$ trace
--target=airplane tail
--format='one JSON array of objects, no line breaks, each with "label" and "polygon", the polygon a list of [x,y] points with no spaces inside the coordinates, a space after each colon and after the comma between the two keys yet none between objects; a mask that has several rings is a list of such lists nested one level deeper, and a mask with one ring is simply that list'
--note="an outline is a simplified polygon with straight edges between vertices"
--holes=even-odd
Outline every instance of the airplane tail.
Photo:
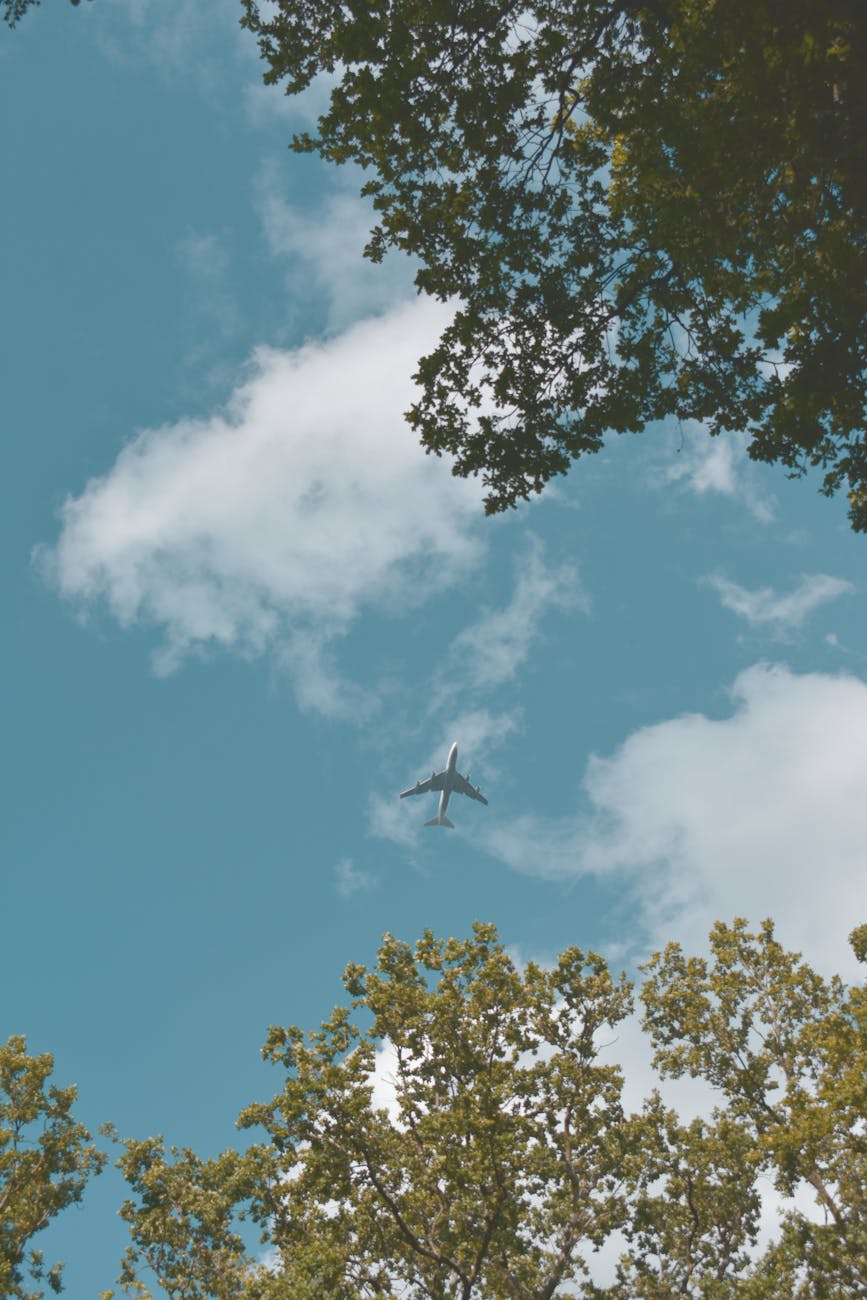
[{"label": "airplane tail", "polygon": [[424,823],[427,826],[441,825],[450,828],[454,829],[454,824],[445,816],[438,816]]}]

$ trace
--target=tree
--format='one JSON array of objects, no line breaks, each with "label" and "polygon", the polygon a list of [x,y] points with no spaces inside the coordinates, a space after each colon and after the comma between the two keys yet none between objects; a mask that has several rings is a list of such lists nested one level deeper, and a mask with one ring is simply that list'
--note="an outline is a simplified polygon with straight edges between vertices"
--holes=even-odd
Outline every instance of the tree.
[{"label": "tree", "polygon": [[376,262],[393,246],[418,259],[418,290],[457,304],[456,317],[418,369],[423,395],[407,416],[428,452],[452,454],[458,475],[482,474],[488,513],[515,505],[602,444],[607,432],[639,431],[665,417],[703,421],[709,432],[748,430],[750,455],[796,474],[821,466],[826,493],[848,484],[853,527],[867,530],[864,376],[867,347],[867,32],[861,0],[520,0],[327,0],[276,0],[261,13],[257,0],[244,0],[244,25],[256,34],[268,68],[264,79],[296,95],[322,76],[332,91],[316,132],[294,137],[293,148],[362,167],[378,219],[366,252]]},{"label": "tree", "polygon": [[[3,7],[3,19],[10,28],[14,27],[29,8],[39,5],[42,0],[0,0]],[[77,6],[81,0],[69,0],[73,6]]]},{"label": "tree", "polygon": [[[865,1293],[865,1092],[867,1088],[867,1001],[863,990],[824,980],[776,942],[769,922],[755,936],[739,921],[711,933],[711,961],[685,957],[675,944],[652,957],[641,998],[662,1074],[692,1073],[717,1087],[721,1103],[708,1116],[685,1123],[653,1092],[634,1115],[622,1109],[620,1071],[609,1050],[632,1004],[628,981],[612,977],[601,957],[569,948],[550,970],[515,966],[491,926],[476,924],[471,939],[440,941],[427,931],[413,948],[386,935],[374,971],[350,964],[343,979],[352,1004],[337,1008],[317,1033],[273,1027],[262,1053],[284,1076],[274,1099],[242,1111],[240,1126],[265,1134],[248,1149],[203,1161],[188,1150],[167,1152],[161,1141],[128,1142],[121,1164],[133,1192],[121,1211],[133,1235],[120,1280],[123,1291],[148,1297],[142,1267],[149,1267],[172,1298],[242,1297],[246,1300],[544,1300],[575,1295],[591,1300],[840,1300]],[[831,1218],[824,1225],[792,1211],[772,1245],[757,1258],[761,1178],[769,1172],[785,1194],[806,1180]],[[588,1277],[594,1251],[620,1233],[623,1246],[614,1283],[604,1288]],[[258,1223],[267,1254],[255,1256],[243,1219]]]},{"label": "tree", "polygon": [[88,1178],[101,1170],[107,1158],[93,1146],[89,1132],[71,1116],[77,1094],[75,1087],[60,1089],[47,1083],[53,1071],[53,1057],[48,1053],[35,1057],[27,1054],[25,1038],[13,1035],[0,1050],[0,1293],[3,1297],[34,1300],[43,1292],[26,1290],[25,1274],[37,1281],[45,1280],[54,1292],[62,1291],[62,1263],[46,1269],[41,1251],[27,1248],[32,1238],[64,1208],[80,1200]]},{"label": "tree", "polygon": [[[550,972],[531,964],[519,974],[490,926],[476,925],[472,940],[440,942],[427,932],[414,949],[386,935],[375,972],[350,965],[343,978],[353,1006],[371,1021],[364,1032],[339,1007],[317,1033],[307,1036],[296,1028],[272,1028],[262,1054],[285,1071],[285,1084],[270,1103],[251,1106],[240,1117],[242,1127],[263,1127],[269,1138],[244,1157],[253,1217],[263,1226],[272,1257],[267,1268],[248,1267],[245,1297],[293,1296],[293,1300],[372,1296],[552,1296],[585,1270],[584,1256],[624,1222],[630,1128],[620,1107],[620,1072],[597,1061],[597,1035],[621,1021],[632,1005],[627,983],[612,979],[600,957],[571,948]],[[158,1276],[185,1279],[171,1295],[205,1296],[194,1263],[205,1223],[198,1217],[193,1234],[176,1234],[170,1264]],[[153,1220],[148,1204],[126,1209],[140,1258],[148,1263],[184,1218],[190,1201],[181,1194],[169,1233]],[[370,1093],[377,1048],[385,1045],[393,1062],[391,1114]],[[207,1230],[229,1250],[231,1205],[214,1196],[206,1209],[220,1208]],[[226,1274],[236,1279],[243,1262],[238,1236]],[[147,1160],[134,1169],[133,1190],[144,1191]],[[211,1165],[195,1179],[207,1187],[217,1166]],[[134,1276],[135,1250],[127,1262],[126,1286]],[[160,1179],[166,1166],[162,1150],[155,1153]],[[180,1154],[172,1169],[188,1167],[188,1154]]]},{"label": "tree", "polygon": [[[791,1197],[801,1182],[811,1187],[824,1221],[817,1224],[796,1209],[786,1216],[782,1233],[759,1266],[747,1295],[797,1297],[801,1300],[837,1300],[867,1293],[867,1015],[867,997],[863,988],[847,989],[838,977],[825,981],[795,954],[786,952],[775,939],[769,920],[753,936],[741,919],[730,927],[717,923],[711,934],[711,960],[686,958],[675,943],[651,960],[642,997],[646,1010],[645,1022],[656,1047],[655,1062],[664,1075],[701,1077],[712,1083],[726,1099],[726,1110],[749,1141],[749,1160],[755,1170],[768,1169],[781,1193]],[[861,926],[850,936],[853,948],[862,961],[867,928]]]}]

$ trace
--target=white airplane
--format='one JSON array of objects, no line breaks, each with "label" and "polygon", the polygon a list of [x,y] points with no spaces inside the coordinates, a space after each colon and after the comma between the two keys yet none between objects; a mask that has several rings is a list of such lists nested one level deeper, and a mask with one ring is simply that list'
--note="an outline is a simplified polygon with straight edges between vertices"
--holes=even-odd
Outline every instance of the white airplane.
[{"label": "white airplane", "polygon": [[424,824],[427,826],[440,825],[454,829],[453,823],[445,816],[451,793],[461,793],[486,805],[488,801],[481,793],[479,787],[470,785],[469,774],[463,776],[456,771],[458,746],[456,742],[451,745],[445,769],[438,773],[434,772],[429,779],[416,781],[415,785],[400,793],[400,798],[424,793],[432,790],[441,792],[440,797],[438,815]]}]

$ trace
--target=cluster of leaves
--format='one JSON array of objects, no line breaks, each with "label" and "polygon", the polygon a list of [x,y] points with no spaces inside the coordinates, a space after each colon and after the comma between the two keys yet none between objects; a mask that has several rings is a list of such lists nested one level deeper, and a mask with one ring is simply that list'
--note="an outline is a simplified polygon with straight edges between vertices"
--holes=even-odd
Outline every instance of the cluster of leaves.
[{"label": "cluster of leaves", "polygon": [[[244,1253],[244,1242],[237,1229],[246,1217],[243,1205],[268,1176],[251,1151],[245,1158],[232,1150],[207,1162],[188,1149],[167,1151],[161,1138],[126,1141],[118,1165],[138,1198],[125,1201],[119,1213],[131,1226],[133,1243],[126,1252],[118,1281],[124,1292],[147,1299],[151,1294],[138,1275],[144,1264],[171,1297],[203,1296],[219,1300],[232,1300],[243,1295],[249,1269]],[[109,1300],[113,1291],[101,1293]]]},{"label": "cluster of leaves", "polygon": [[88,1131],[71,1116],[77,1093],[74,1087],[60,1089],[48,1083],[53,1067],[52,1055],[29,1056],[23,1036],[13,1036],[0,1050],[0,1295],[14,1300],[35,1300],[43,1292],[27,1290],[27,1275],[35,1281],[45,1281],[54,1292],[62,1290],[62,1263],[46,1268],[41,1252],[30,1247],[29,1242],[63,1209],[80,1199],[88,1178],[101,1170],[107,1158],[95,1149]]},{"label": "cluster of leaves", "polygon": [[[595,955],[570,948],[549,971],[533,963],[518,970],[489,925],[476,925],[471,939],[443,941],[426,932],[414,948],[386,935],[375,970],[351,965],[343,976],[351,1006],[338,1008],[317,1032],[274,1027],[262,1052],[284,1075],[274,1099],[243,1111],[239,1124],[265,1133],[246,1151],[203,1161],[188,1151],[166,1153],[160,1142],[128,1143],[122,1165],[134,1193],[122,1210],[133,1235],[120,1283],[124,1291],[147,1297],[141,1269],[149,1268],[171,1297],[318,1300],[546,1300],[563,1295],[598,1300],[836,1300],[867,1293],[867,1135],[867,995],[821,977],[776,942],[769,922],[755,935],[738,922],[714,926],[708,959],[688,958],[673,944],[648,962],[643,990],[644,1019],[662,1075],[692,1075],[714,1086],[721,1103],[706,1118],[684,1123],[654,1092],[633,1115],[623,1110],[621,1070],[610,1062],[611,1042],[632,1007],[631,988]],[[771,1178],[784,1196],[809,1186],[823,1219],[790,1209],[774,1242],[759,1251],[760,1180]],[[615,1283],[594,1285],[588,1266],[595,1251],[613,1240],[622,1243]],[[265,1261],[244,1242],[243,1217],[259,1225]],[[852,935],[856,953],[867,949],[866,928]]]},{"label": "cluster of leaves", "polygon": [[276,0],[264,7],[246,0],[243,23],[258,36],[268,81],[295,95],[323,76],[332,94],[315,134],[295,137],[293,147],[364,167],[378,221],[366,253],[377,261],[391,245],[418,259],[418,289],[459,307],[435,351],[420,361],[421,397],[408,416],[428,451],[453,455],[456,474],[482,474],[490,513],[518,503],[583,454],[598,450],[607,431],[637,431],[667,416],[704,421],[709,431],[748,430],[751,455],[801,474],[807,465],[823,466],[826,492],[848,484],[853,526],[867,529],[864,379],[867,350],[867,30],[861,0],[524,0]]}]

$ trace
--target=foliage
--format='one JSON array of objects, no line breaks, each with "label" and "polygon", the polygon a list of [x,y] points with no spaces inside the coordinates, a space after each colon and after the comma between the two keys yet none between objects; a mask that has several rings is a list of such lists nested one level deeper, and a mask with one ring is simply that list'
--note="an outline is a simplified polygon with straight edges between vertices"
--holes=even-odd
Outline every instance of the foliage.
[{"label": "foliage", "polygon": [[292,147],[361,166],[379,219],[366,253],[376,261],[393,245],[419,260],[418,289],[459,306],[437,348],[419,363],[422,397],[408,415],[428,452],[452,454],[457,475],[482,474],[489,513],[514,505],[602,444],[606,432],[636,431],[667,416],[703,421],[709,432],[748,430],[751,456],[801,474],[808,465],[823,467],[826,492],[848,483],[853,526],[867,529],[864,381],[867,319],[867,34],[862,0],[574,0],[364,0],[278,0],[265,6],[246,0],[243,24],[258,36],[269,82],[297,95],[320,76],[332,92],[315,134],[296,136]]},{"label": "foliage", "polygon": [[867,1294],[867,999],[863,988],[847,989],[837,977],[826,982],[795,954],[786,952],[774,938],[771,922],[765,922],[757,936],[749,933],[743,920],[729,927],[717,923],[711,934],[711,960],[685,957],[674,943],[651,960],[642,996],[646,1010],[645,1022],[656,1047],[655,1063],[664,1075],[702,1077],[719,1089],[726,1101],[726,1111],[748,1139],[753,1166],[770,1171],[781,1194],[791,1197],[802,1182],[812,1188],[824,1221],[816,1224],[796,1209],[787,1215],[782,1237],[769,1251],[754,1281],[757,1296],[791,1295],[813,1300]]},{"label": "foliage", "polygon": [[[317,1034],[305,1035],[299,1029],[272,1029],[262,1054],[287,1072],[284,1086],[270,1103],[248,1107],[239,1123],[264,1128],[270,1141],[253,1147],[245,1157],[253,1216],[263,1227],[272,1255],[269,1267],[250,1271],[244,1295],[310,1297],[415,1296],[550,1295],[584,1269],[583,1255],[624,1221],[624,1166],[629,1164],[629,1126],[621,1112],[619,1070],[596,1061],[596,1035],[628,1014],[632,1003],[625,980],[613,981],[600,958],[571,949],[547,972],[532,964],[519,974],[489,926],[477,925],[472,940],[443,942],[426,933],[414,949],[386,935],[375,972],[351,965],[343,977],[354,1007],[372,1020],[365,1032],[352,1023],[349,1009],[338,1008]],[[370,1092],[376,1049],[387,1042],[393,1055],[393,1114],[375,1103]],[[174,1242],[170,1276],[192,1276],[200,1235],[192,1234],[191,1247]],[[168,1288],[164,1269],[159,1278],[173,1296],[208,1296],[208,1288]],[[224,1241],[231,1210],[225,1202],[215,1236]],[[238,1241],[232,1270],[244,1264]]]},{"label": "foliage", "polygon": [[63,1209],[80,1200],[88,1178],[101,1170],[107,1158],[95,1149],[88,1131],[71,1116],[77,1093],[75,1087],[60,1089],[47,1083],[54,1067],[52,1055],[29,1056],[23,1036],[12,1036],[0,1050],[0,1296],[30,1300],[44,1293],[26,1289],[26,1273],[36,1281],[46,1281],[53,1292],[62,1290],[62,1263],[46,1269],[40,1250],[27,1249],[31,1239]]},{"label": "foliage", "polygon": [[[622,1109],[620,1068],[610,1061],[612,1041],[631,1008],[631,988],[595,955],[570,948],[549,971],[533,963],[517,969],[490,926],[477,924],[470,939],[442,941],[427,931],[413,948],[386,935],[374,970],[351,964],[343,975],[351,1006],[337,1008],[317,1033],[273,1027],[262,1053],[284,1076],[273,1100],[246,1108],[238,1123],[265,1134],[246,1151],[203,1161],[187,1150],[167,1155],[159,1141],[128,1143],[121,1162],[134,1194],[121,1210],[133,1232],[120,1283],[125,1292],[148,1296],[139,1272],[148,1265],[171,1297],[291,1300],[543,1300],[574,1295],[596,1300],[818,1300],[865,1294],[865,1092],[867,1088],[867,997],[819,975],[777,943],[769,922],[754,936],[738,921],[711,932],[711,959],[685,958],[676,944],[655,955],[645,969],[645,1021],[662,1075],[692,1074],[717,1088],[720,1104],[707,1117],[684,1122],[653,1092],[634,1115]],[[791,1210],[776,1241],[759,1254],[760,1180],[770,1175],[785,1196],[808,1183],[827,1216],[823,1223]],[[614,1284],[603,1288],[589,1279],[593,1253],[619,1235],[622,1249]],[[244,1239],[243,1216],[259,1224],[266,1255],[257,1259]]]},{"label": "foliage", "polygon": [[138,1200],[127,1200],[120,1209],[121,1217],[130,1223],[133,1243],[126,1253],[119,1281],[124,1292],[147,1298],[150,1293],[136,1274],[141,1262],[148,1266],[172,1298],[205,1296],[220,1300],[232,1300],[242,1294],[248,1266],[236,1221],[245,1218],[243,1210],[237,1211],[238,1203],[254,1194],[250,1175],[266,1176],[265,1171],[259,1171],[254,1153],[244,1159],[232,1150],[212,1161],[203,1161],[188,1149],[171,1148],[169,1162],[161,1139],[125,1140],[123,1153],[118,1164]]},{"label": "foliage", "polygon": [[40,0],[2,0],[3,8],[3,18],[9,27],[14,27],[27,10],[32,6],[40,4]]},{"label": "foliage", "polygon": [[728,1300],[750,1267],[750,1248],[755,1245],[761,1203],[755,1183],[755,1164],[747,1132],[727,1114],[715,1115],[710,1122],[698,1118],[684,1126],[673,1111],[665,1111],[655,1095],[645,1107],[645,1138],[635,1194],[624,1235],[630,1248],[619,1258],[616,1286],[591,1293],[617,1300],[660,1300],[664,1297],[700,1297],[704,1300]]},{"label": "foliage", "polygon": [[[307,1043],[297,1030],[273,1030],[266,1046],[267,1057],[288,1071],[285,1086],[269,1105],[250,1107],[241,1122],[265,1126],[277,1155],[266,1209],[282,1270],[281,1292],[295,1296],[403,1294],[471,1296],[550,1295],[583,1270],[582,1256],[624,1222],[624,1160],[628,1165],[629,1129],[620,1106],[620,1070],[597,1061],[597,1034],[619,1023],[631,1008],[626,982],[614,982],[600,957],[570,948],[547,973],[532,963],[520,974],[488,926],[477,926],[472,940],[441,942],[427,932],[414,949],[387,936],[374,972],[351,966],[344,977],[347,990],[374,1018],[366,1035],[355,1028],[342,1008]],[[375,1044],[387,1041],[393,1053],[394,1114],[371,1107],[370,1087]]]}]

